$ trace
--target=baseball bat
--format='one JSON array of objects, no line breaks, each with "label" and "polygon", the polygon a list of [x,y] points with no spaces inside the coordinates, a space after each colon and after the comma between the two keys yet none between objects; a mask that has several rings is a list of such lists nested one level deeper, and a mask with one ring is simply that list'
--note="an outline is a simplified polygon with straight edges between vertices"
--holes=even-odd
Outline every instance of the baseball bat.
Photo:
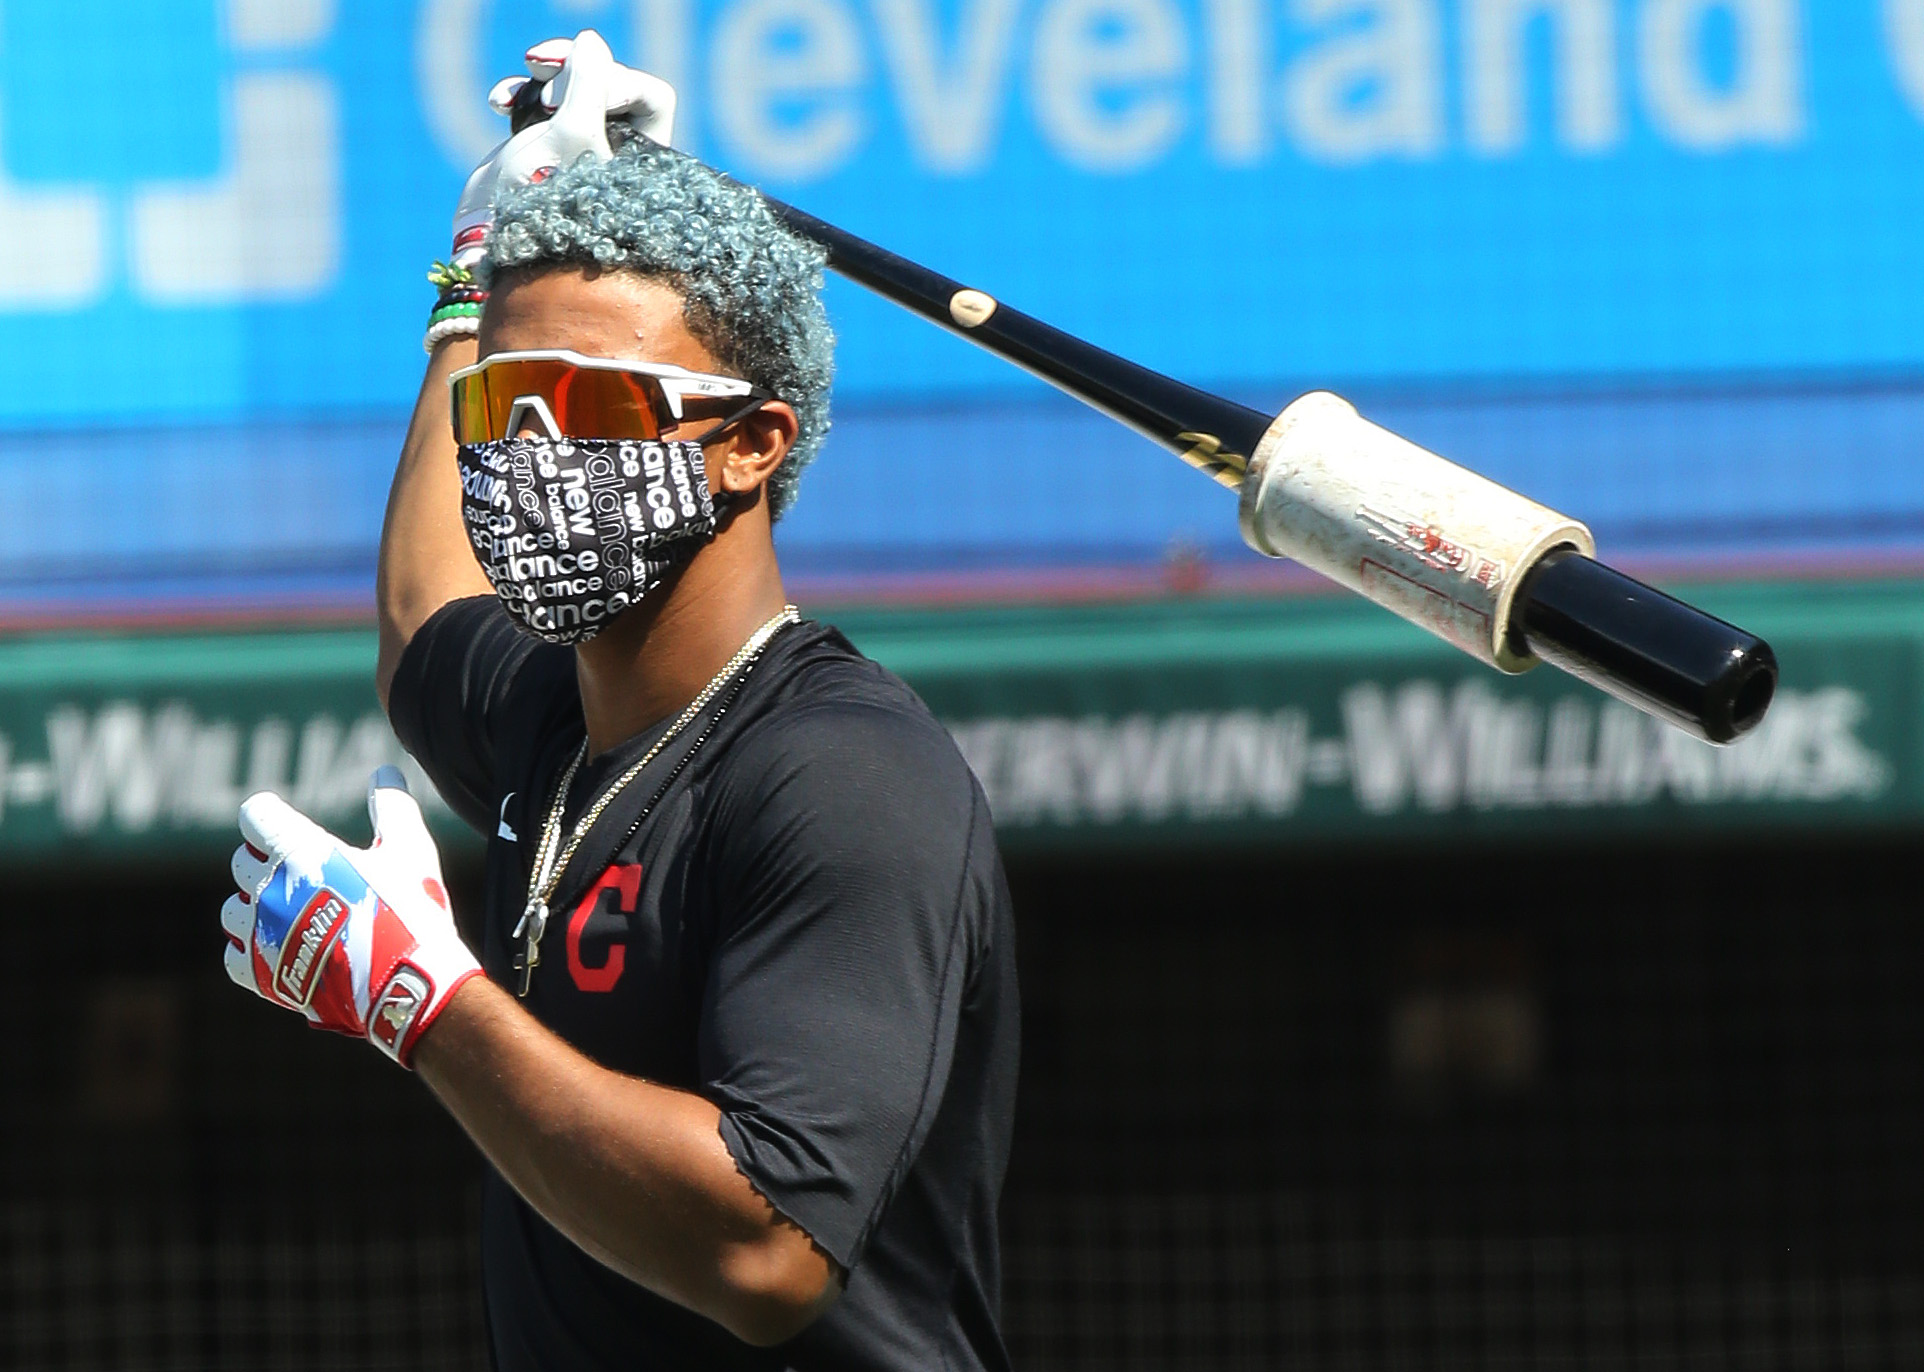
[{"label": "baseball bat", "polygon": [[[820,244],[836,272],[1020,367],[1157,443],[1240,496],[1239,521],[1245,542],[1265,556],[1293,558],[1503,671],[1516,674],[1544,660],[1633,706],[1717,745],[1732,742],[1762,722],[1775,691],[1778,664],[1766,641],[1596,561],[1588,528],[1369,422],[1338,396],[1313,391],[1273,417],[1144,368],[765,194],[771,211],[797,233]],[[531,82],[517,93],[511,115],[515,131],[549,115]],[[628,130],[615,121],[610,136],[624,140]]]},{"label": "baseball bat", "polygon": [[1601,563],[1586,527],[1373,425],[1333,394],[1311,392],[1273,417],[1147,369],[768,196],[773,212],[794,231],[822,245],[836,272],[1020,367],[1148,438],[1239,495],[1244,540],[1262,554],[1295,558],[1504,671],[1519,672],[1541,660],[1713,744],[1733,742],[1763,720],[1775,691],[1778,664],[1766,641]]}]

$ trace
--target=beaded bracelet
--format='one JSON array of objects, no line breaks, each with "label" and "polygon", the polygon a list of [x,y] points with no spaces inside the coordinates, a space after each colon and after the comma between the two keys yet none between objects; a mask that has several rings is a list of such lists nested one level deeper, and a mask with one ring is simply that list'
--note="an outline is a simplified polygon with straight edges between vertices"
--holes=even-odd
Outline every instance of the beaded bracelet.
[{"label": "beaded bracelet", "polygon": [[455,337],[479,335],[479,316],[455,316],[431,324],[424,335],[423,343],[424,351],[431,355],[442,342]]},{"label": "beaded bracelet", "polygon": [[479,319],[489,293],[480,286],[469,269],[455,264],[436,261],[427,274],[428,280],[437,287],[438,299],[429,316],[428,326],[423,342],[424,350],[431,354],[442,341],[457,336],[478,334]]},{"label": "beaded bracelet", "polygon": [[430,326],[452,318],[479,318],[483,310],[482,302],[457,300],[440,303],[431,312],[428,322]]}]

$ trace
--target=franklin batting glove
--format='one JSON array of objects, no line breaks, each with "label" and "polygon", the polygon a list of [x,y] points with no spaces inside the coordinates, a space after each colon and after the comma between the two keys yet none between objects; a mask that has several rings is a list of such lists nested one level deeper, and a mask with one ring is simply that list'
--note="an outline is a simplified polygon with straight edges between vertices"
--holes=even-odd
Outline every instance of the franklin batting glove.
[{"label": "franklin batting glove", "polygon": [[368,849],[350,848],[273,793],[258,793],[242,803],[238,821],[245,843],[233,854],[232,871],[240,890],[222,909],[222,926],[230,939],[225,966],[236,983],[304,1016],[317,1027],[370,1040],[404,1066],[409,1066],[414,1045],[460,986],[482,970],[455,928],[434,843],[399,770],[384,766],[371,779],[368,804],[375,835]]},{"label": "franklin batting glove", "polygon": [[537,83],[541,104],[553,117],[530,125],[498,145],[471,175],[461,196],[454,223],[453,264],[471,270],[484,255],[496,197],[502,189],[539,180],[588,153],[604,160],[613,155],[605,126],[615,119],[665,147],[671,140],[676,101],[674,87],[657,77],[616,62],[606,42],[591,28],[571,39],[552,38],[528,50],[525,58],[529,76],[505,78],[490,91],[490,105],[505,115],[526,84]]}]

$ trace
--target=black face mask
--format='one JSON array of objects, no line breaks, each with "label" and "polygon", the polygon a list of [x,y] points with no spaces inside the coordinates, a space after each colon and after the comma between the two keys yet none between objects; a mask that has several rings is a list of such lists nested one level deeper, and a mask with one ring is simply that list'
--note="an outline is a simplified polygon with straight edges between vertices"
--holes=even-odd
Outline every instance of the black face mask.
[{"label": "black face mask", "polygon": [[510,614],[526,630],[551,643],[588,641],[619,613],[643,599],[714,537],[721,500],[710,496],[701,442],[518,437],[462,446],[459,451],[464,521],[481,565]]}]

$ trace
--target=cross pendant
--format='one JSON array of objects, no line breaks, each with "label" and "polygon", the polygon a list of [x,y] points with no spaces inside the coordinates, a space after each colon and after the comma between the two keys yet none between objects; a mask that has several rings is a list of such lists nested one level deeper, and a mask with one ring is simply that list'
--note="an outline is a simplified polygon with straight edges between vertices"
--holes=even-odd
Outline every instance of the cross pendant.
[{"label": "cross pendant", "polygon": [[538,899],[530,901],[514,933],[523,938],[523,946],[515,956],[515,967],[519,975],[518,996],[524,998],[528,995],[534,970],[540,960],[540,941],[545,930],[549,912],[545,902]]}]

